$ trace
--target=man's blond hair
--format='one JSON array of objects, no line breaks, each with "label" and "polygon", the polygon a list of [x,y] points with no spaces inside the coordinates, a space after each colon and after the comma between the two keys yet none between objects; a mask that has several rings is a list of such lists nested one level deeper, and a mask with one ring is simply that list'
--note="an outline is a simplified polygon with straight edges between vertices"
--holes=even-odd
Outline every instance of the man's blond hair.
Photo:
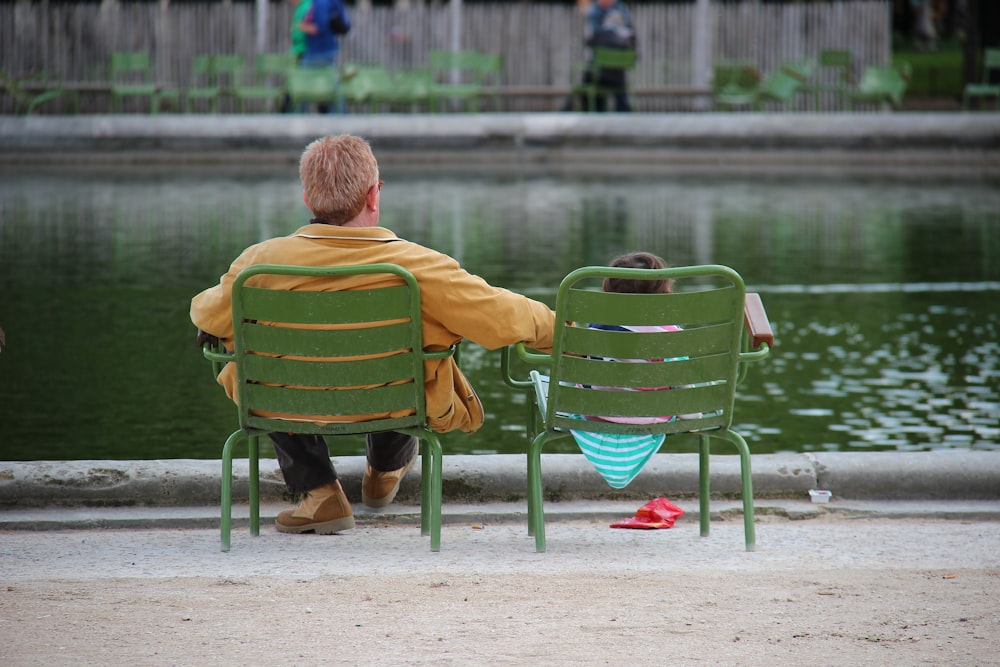
[{"label": "man's blond hair", "polygon": [[308,205],[317,219],[333,225],[341,225],[355,218],[363,209],[368,191],[378,181],[378,166],[368,142],[359,137],[350,135],[320,137],[308,145],[302,155],[299,170]]}]

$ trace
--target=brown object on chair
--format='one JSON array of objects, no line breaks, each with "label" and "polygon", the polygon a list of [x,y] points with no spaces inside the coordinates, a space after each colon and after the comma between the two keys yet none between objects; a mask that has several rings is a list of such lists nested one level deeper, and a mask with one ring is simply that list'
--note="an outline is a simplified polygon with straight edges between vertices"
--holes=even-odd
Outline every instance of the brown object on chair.
[{"label": "brown object on chair", "polygon": [[774,336],[760,297],[758,293],[746,293],[745,298],[744,315],[747,329],[752,337],[751,345],[753,349],[759,348],[762,343],[766,343],[769,347],[774,347]]}]

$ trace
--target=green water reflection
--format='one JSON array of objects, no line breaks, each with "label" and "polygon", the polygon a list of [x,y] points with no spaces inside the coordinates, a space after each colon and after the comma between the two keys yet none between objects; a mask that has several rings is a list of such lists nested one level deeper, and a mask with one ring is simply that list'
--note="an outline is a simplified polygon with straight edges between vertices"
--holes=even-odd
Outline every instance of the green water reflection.
[{"label": "green water reflection", "polygon": [[[675,264],[721,263],[733,266],[762,294],[779,340],[773,359],[755,366],[740,395],[736,420],[756,452],[857,449],[1000,448],[1000,192],[995,183],[919,182],[839,178],[688,178],[645,174],[600,179],[582,176],[424,173],[385,168],[382,222],[400,235],[456,256],[472,272],[551,304],[560,277],[580,265],[602,263],[624,250],[651,249]],[[294,165],[279,168],[199,171],[171,169],[9,171],[0,175],[0,320],[9,343],[0,356],[0,460],[83,458],[218,458],[225,436],[235,428],[235,414],[197,350],[187,312],[191,295],[214,283],[244,246],[291,231],[306,221]],[[524,400],[499,382],[496,353],[469,345],[462,361],[488,408],[488,425],[474,436],[447,435],[446,446],[452,452],[522,452]],[[360,443],[348,442],[337,452],[360,453]]]}]

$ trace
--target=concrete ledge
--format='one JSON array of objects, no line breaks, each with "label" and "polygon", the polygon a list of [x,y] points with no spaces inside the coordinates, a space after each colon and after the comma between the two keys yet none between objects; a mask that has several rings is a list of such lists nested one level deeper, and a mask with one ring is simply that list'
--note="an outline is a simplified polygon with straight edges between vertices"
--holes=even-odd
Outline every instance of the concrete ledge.
[{"label": "concrete ledge", "polygon": [[[758,455],[752,458],[755,497],[761,499],[802,499],[812,487],[831,490],[838,500],[1000,500],[1000,452],[941,450],[929,452],[846,452]],[[221,467],[217,460],[181,460],[0,462],[0,508],[79,507],[173,507],[218,505]],[[695,454],[657,454],[633,483],[621,491],[610,488],[582,456],[569,454],[544,454],[542,466],[547,501],[638,500],[663,495],[673,498],[694,498],[698,492],[698,462]],[[446,503],[482,504],[520,502],[526,495],[526,459],[519,455],[445,455],[443,473],[443,495]],[[712,456],[712,491],[714,498],[736,498],[740,490],[739,458],[731,455]],[[342,482],[352,502],[359,502],[364,463],[363,456],[334,458]],[[261,492],[264,502],[286,501],[283,482],[273,458],[261,461]],[[401,503],[419,504],[419,468],[413,469],[403,481],[398,498]],[[246,502],[248,467],[245,459],[235,462],[234,498]]]},{"label": "concrete ledge", "polygon": [[488,114],[276,115],[157,115],[0,117],[0,163],[135,162],[198,162],[247,164],[256,161],[296,161],[306,143],[323,134],[346,132],[368,137],[383,164],[397,162],[427,165],[435,163],[532,164],[580,165],[599,154],[602,169],[620,159],[641,164],[687,165],[703,163],[725,166],[735,163],[759,164],[759,159],[824,167],[855,162],[915,166],[936,164],[941,168],[971,167],[1000,170],[1000,115],[983,113],[895,113],[873,114],[726,113],[591,114],[569,113]]}]

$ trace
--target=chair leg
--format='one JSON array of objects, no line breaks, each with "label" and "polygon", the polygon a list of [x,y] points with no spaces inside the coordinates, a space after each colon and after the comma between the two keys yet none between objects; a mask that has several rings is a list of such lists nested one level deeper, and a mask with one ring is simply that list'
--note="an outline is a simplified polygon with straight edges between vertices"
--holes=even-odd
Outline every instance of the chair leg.
[{"label": "chair leg", "polygon": [[716,432],[716,437],[724,439],[736,446],[740,456],[741,472],[741,490],[744,520],[745,546],[747,551],[751,552],[755,550],[755,517],[754,513],[752,475],[750,451],[745,439],[735,431]]},{"label": "chair leg", "polygon": [[544,432],[535,437],[529,448],[528,459],[528,497],[529,531],[534,533],[536,546],[536,552],[544,552],[546,548],[544,518],[542,502],[542,482],[540,464],[540,457],[542,448],[548,433]]},{"label": "chair leg", "polygon": [[[423,516],[429,516],[430,548],[432,552],[440,551],[441,534],[442,492],[442,447],[438,436],[431,432],[424,432],[422,436],[422,442],[426,443],[425,450],[430,455],[423,460],[429,459],[429,478],[425,475],[422,480],[422,485],[429,488],[426,492],[422,490],[422,532],[424,524]],[[422,460],[422,472],[427,473],[427,466]]]},{"label": "chair leg", "polygon": [[221,498],[220,503],[221,508],[220,525],[221,551],[226,552],[230,551],[231,541],[232,494],[232,471],[233,449],[237,442],[243,439],[245,434],[242,430],[238,430],[229,436],[224,446],[222,456]]},{"label": "chair leg", "polygon": [[250,514],[249,516],[251,536],[259,536],[260,532],[260,509],[259,486],[259,465],[260,435],[255,434],[249,438],[249,451],[248,455],[249,471],[249,496]]},{"label": "chair leg", "polygon": [[707,537],[710,533],[710,436],[702,433],[699,437],[699,506],[700,536]]},{"label": "chair leg", "polygon": [[746,551],[751,552],[755,550],[755,521],[753,499],[752,472],[749,447],[742,436],[734,431],[729,431],[739,451],[741,460],[741,475],[744,522],[745,542]]},{"label": "chair leg", "polygon": [[431,492],[429,484],[432,467],[427,442],[425,439],[421,438],[419,442],[421,461],[421,535],[426,536],[430,534],[430,510]]},{"label": "chair leg", "polygon": [[527,497],[529,510],[528,513],[528,536],[535,536],[535,527],[533,515],[531,511],[531,471],[535,465],[530,454],[532,442],[539,432],[537,427],[538,413],[537,399],[535,395],[534,391],[530,391],[526,402],[528,412],[526,421],[527,425],[526,433],[528,440],[527,470],[529,474],[528,483],[528,492]]}]

